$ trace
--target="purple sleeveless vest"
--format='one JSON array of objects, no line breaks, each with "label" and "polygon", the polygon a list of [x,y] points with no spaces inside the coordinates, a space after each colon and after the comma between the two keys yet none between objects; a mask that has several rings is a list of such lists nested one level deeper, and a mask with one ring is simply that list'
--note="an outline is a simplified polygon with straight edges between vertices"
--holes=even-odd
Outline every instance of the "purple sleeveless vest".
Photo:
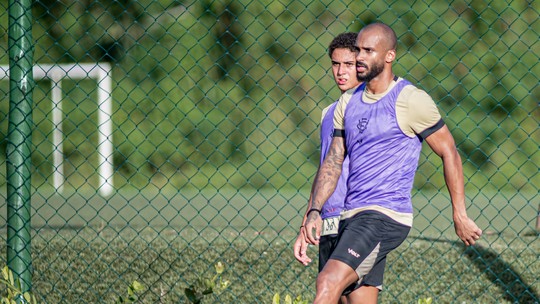
[{"label": "purple sleeveless vest", "polygon": [[[349,168],[349,159],[346,157],[343,164],[342,172],[335,190],[329,199],[325,203],[322,208],[321,215],[322,219],[335,216],[339,216],[344,207],[345,199],[347,192],[347,185],[346,185]],[[330,106],[323,119],[322,119],[320,136],[321,150],[320,163],[322,163],[329,150],[334,132],[333,120],[334,112],[337,102],[336,102]]]},{"label": "purple sleeveless vest", "polygon": [[348,104],[345,111],[345,140],[350,163],[348,186],[349,190],[345,204],[346,210],[375,205],[403,213],[413,213],[411,198],[411,192],[422,146],[421,140],[417,137],[412,138],[404,134],[398,125],[396,118],[396,99],[404,87],[412,84],[402,78],[385,96],[375,103],[371,104],[363,102],[362,97],[365,84],[361,85],[354,94]]}]

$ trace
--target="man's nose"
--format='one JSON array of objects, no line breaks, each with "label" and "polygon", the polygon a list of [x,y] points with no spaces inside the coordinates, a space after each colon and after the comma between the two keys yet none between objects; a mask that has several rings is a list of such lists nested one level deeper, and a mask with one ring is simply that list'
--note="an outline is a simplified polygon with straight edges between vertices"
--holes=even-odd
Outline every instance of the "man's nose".
[{"label": "man's nose", "polygon": [[360,51],[358,51],[356,55],[356,60],[357,62],[361,60],[362,58],[363,60],[364,54]]}]

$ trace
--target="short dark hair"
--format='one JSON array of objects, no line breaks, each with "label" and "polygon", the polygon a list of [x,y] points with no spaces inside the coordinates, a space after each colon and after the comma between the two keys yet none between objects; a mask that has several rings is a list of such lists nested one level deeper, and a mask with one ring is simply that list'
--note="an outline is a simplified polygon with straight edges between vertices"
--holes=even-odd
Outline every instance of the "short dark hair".
[{"label": "short dark hair", "polygon": [[356,44],[357,37],[357,33],[350,32],[346,32],[338,35],[333,39],[329,46],[328,50],[328,54],[331,58],[335,49],[348,49],[352,52],[357,52],[358,48]]}]

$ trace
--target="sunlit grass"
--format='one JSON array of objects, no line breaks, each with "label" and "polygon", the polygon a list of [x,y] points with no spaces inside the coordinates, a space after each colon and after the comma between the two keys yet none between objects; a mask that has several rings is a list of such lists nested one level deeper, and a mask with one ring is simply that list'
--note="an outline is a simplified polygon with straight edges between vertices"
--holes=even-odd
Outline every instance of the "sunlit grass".
[{"label": "sunlit grass", "polygon": [[[104,227],[89,227],[79,230],[42,230],[33,240],[34,291],[41,303],[112,303],[135,280],[140,282],[148,289],[140,295],[140,303],[186,303],[183,291],[201,275],[213,273],[215,263],[222,262],[226,267],[222,277],[230,282],[230,286],[222,294],[209,296],[206,303],[270,303],[275,293],[300,295],[311,302],[315,290],[316,264],[305,268],[295,261],[291,249],[295,231],[287,229],[281,231],[229,228],[218,230],[209,227],[201,230],[187,228],[180,231],[168,228],[135,230]],[[534,303],[538,300],[540,264],[538,257],[540,245],[536,236],[486,235],[475,247],[465,248],[458,242],[444,240],[409,237],[403,245],[390,255],[386,273],[384,290],[381,294],[381,303],[412,303],[421,298],[432,297],[435,303]],[[317,252],[315,246],[309,250],[313,258]]]}]

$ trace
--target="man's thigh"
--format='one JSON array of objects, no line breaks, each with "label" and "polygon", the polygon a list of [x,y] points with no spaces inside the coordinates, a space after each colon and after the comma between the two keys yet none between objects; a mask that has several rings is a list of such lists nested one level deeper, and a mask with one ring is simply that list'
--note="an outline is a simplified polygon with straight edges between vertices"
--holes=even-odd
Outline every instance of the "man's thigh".
[{"label": "man's thigh", "polygon": [[384,267],[387,253],[396,248],[404,241],[410,230],[410,227],[399,224],[388,217],[378,212],[372,211],[367,211],[360,213],[353,217],[342,222],[340,232],[339,241],[335,249],[330,258],[340,261],[350,266],[357,274],[360,280],[370,273],[374,267],[377,273],[368,278],[376,283],[382,285],[382,272],[384,272]]}]

